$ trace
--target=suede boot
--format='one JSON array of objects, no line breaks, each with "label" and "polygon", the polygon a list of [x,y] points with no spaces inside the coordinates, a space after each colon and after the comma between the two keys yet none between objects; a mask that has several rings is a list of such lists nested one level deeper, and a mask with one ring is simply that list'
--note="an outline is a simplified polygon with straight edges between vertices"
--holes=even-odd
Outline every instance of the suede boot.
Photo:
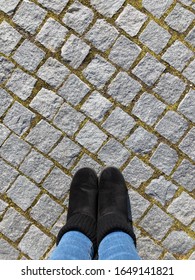
[{"label": "suede boot", "polygon": [[109,167],[104,169],[99,178],[99,184],[98,207],[97,234],[97,247],[101,241],[106,235],[110,233],[118,230],[123,231],[131,236],[136,246],[136,238],[133,230],[129,199],[128,192],[123,175],[121,173],[117,168],[113,167]]},{"label": "suede boot", "polygon": [[58,244],[63,235],[67,232],[74,230],[79,231],[86,235],[90,239],[96,248],[96,234],[97,212],[97,203],[98,181],[97,175],[95,171],[89,168],[82,168],[77,171],[73,177],[70,189],[69,205],[66,224],[61,229],[58,234],[56,243]]}]

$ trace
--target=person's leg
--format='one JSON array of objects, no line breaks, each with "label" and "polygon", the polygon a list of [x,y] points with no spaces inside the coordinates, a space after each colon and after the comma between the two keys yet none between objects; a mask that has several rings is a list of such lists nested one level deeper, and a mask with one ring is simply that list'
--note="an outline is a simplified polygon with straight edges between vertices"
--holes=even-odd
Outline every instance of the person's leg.
[{"label": "person's leg", "polygon": [[82,233],[78,231],[69,231],[63,235],[57,247],[55,248],[50,257],[49,260],[91,260],[93,257],[94,251],[93,247],[93,243],[91,241],[87,236]]},{"label": "person's leg", "polygon": [[106,236],[103,239],[100,243],[98,250],[99,261],[100,260],[142,260],[139,256],[135,247],[134,241],[131,237],[131,236],[124,232],[120,231],[117,231],[110,233]]}]

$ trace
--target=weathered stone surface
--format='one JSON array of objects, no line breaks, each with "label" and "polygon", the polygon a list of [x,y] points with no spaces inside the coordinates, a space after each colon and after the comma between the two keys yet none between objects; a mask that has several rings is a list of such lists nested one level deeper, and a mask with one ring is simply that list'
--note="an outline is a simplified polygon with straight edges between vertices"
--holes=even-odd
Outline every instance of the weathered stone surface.
[{"label": "weathered stone surface", "polygon": [[195,59],[194,59],[183,72],[183,75],[194,84],[195,84]]},{"label": "weathered stone surface", "polygon": [[25,100],[30,97],[30,96],[37,81],[37,79],[36,79],[30,75],[22,71],[21,69],[17,68],[13,73],[12,75],[6,84],[7,89],[8,89],[11,91],[23,100]]},{"label": "weathered stone surface", "polygon": [[49,160],[43,156],[39,153],[32,149],[31,153],[29,154],[28,155],[23,162],[20,167],[20,171],[21,171],[27,176],[33,179],[36,183],[40,183],[45,176],[51,168],[53,165],[53,163]]},{"label": "weathered stone surface", "polygon": [[13,99],[12,98],[8,92],[1,88],[0,89],[0,97],[1,95],[0,102],[0,118],[8,108],[12,102]]},{"label": "weathered stone surface", "polygon": [[169,230],[173,223],[173,219],[171,218],[163,211],[158,207],[155,204],[144,217],[139,224],[145,230],[154,238],[158,240],[161,240]]},{"label": "weathered stone surface", "polygon": [[11,245],[6,241],[1,238],[0,243],[0,259],[3,260],[17,260],[17,259],[19,255],[19,251],[17,250]]},{"label": "weathered stone surface", "polygon": [[195,127],[193,127],[188,133],[181,143],[180,142],[179,148],[193,160],[195,161],[195,148],[194,150],[195,144]]},{"label": "weathered stone surface", "polygon": [[84,70],[83,73],[86,78],[88,81],[99,89],[103,88],[107,81],[109,80],[116,70],[114,66],[113,66],[103,58],[101,56],[97,55],[96,55],[94,59],[92,59],[92,60]]},{"label": "weathered stone surface", "polygon": [[184,8],[178,3],[176,5],[169,15],[166,17],[165,22],[172,28],[177,31],[181,33],[185,31],[192,22],[194,18],[195,18],[193,13],[188,10]]},{"label": "weathered stone surface", "polygon": [[106,0],[108,1],[100,0],[90,0],[91,4],[98,12],[107,17],[112,17],[122,6],[125,1],[126,0]]},{"label": "weathered stone surface", "polygon": [[132,218],[134,222],[136,222],[143,216],[145,212],[148,208],[150,206],[150,202],[147,200],[141,195],[138,192],[131,189],[127,191],[129,192],[128,193],[130,201],[131,210],[132,214]]},{"label": "weathered stone surface", "polygon": [[68,2],[68,0],[38,0],[38,1],[41,5],[49,10],[50,10],[55,13],[58,14],[60,14],[67,4]]},{"label": "weathered stone surface", "polygon": [[[19,249],[26,254],[32,259],[35,260],[39,260],[43,255],[46,251],[50,245],[52,240],[39,229],[36,226],[32,225],[28,231],[22,239],[19,244]],[[30,243],[29,241],[30,239]]]},{"label": "weathered stone surface", "polygon": [[38,77],[45,81],[51,86],[55,88],[59,87],[63,82],[66,77],[68,76],[69,72],[70,72],[68,68],[66,67],[61,63],[57,60],[50,57],[39,69],[37,73]]},{"label": "weathered stone surface", "polygon": [[191,164],[188,160],[184,159],[172,176],[174,180],[189,191],[193,191],[195,188],[195,169],[194,165]]},{"label": "weathered stone surface", "polygon": [[135,124],[135,120],[129,115],[120,108],[118,107],[116,107],[105,121],[102,126],[105,129],[114,136],[121,140],[126,136],[127,136]]},{"label": "weathered stone surface", "polygon": [[21,0],[0,0],[0,11],[2,11],[9,15],[13,14],[14,11],[20,1]]},{"label": "weathered stone surface", "polygon": [[59,130],[56,129],[45,121],[46,120],[41,120],[30,132],[26,138],[27,141],[44,153],[48,153],[54,145],[59,139],[62,134]]},{"label": "weathered stone surface", "polygon": [[55,160],[59,162],[62,166],[68,169],[69,168],[72,166],[79,154],[81,150],[81,149],[79,146],[69,139],[65,137],[60,141],[60,143],[52,150],[54,151],[50,152],[50,156]]},{"label": "weathered stone surface", "polygon": [[152,180],[150,184],[146,187],[145,192],[147,194],[158,201],[164,206],[172,199],[178,187],[172,183],[172,182],[165,179],[164,176],[160,176],[159,178]]},{"label": "weathered stone surface", "polygon": [[143,3],[143,7],[145,8],[151,13],[158,18],[160,18],[170,6],[173,2],[173,0],[162,1],[160,0],[143,0],[142,3]]},{"label": "weathered stone surface", "polygon": [[78,37],[72,34],[69,38],[64,45],[61,50],[61,55],[65,63],[69,64],[69,65],[75,69],[77,69],[82,63],[88,54],[90,50],[90,46],[85,43],[85,42]]},{"label": "weathered stone surface", "polygon": [[149,125],[153,125],[157,120],[160,115],[162,114],[165,109],[166,105],[152,95],[146,92],[144,93],[143,93],[137,102],[136,102],[134,107],[133,108],[132,113],[143,121]]},{"label": "weathered stone surface", "polygon": [[155,260],[159,259],[160,256],[163,250],[160,246],[155,244],[149,237],[140,237],[142,238],[138,238],[137,243],[137,249],[141,258],[144,260]]},{"label": "weathered stone surface", "polygon": [[57,112],[64,100],[52,91],[42,88],[31,102],[30,104],[30,108],[31,107],[37,111],[38,113],[42,115],[46,118],[50,120],[52,119]]},{"label": "weathered stone surface", "polygon": [[141,80],[149,86],[152,86],[165,69],[166,67],[161,63],[154,57],[148,53],[145,56],[137,65],[133,70],[132,73],[134,74]]},{"label": "weathered stone surface", "polygon": [[75,1],[68,9],[63,19],[63,22],[69,27],[73,29],[80,34],[84,34],[83,33],[87,28],[92,21],[94,16],[94,15],[93,11],[86,6],[82,4],[78,1]]},{"label": "weathered stone surface", "polygon": [[170,104],[173,104],[178,101],[178,100],[185,89],[186,85],[185,84],[182,80],[175,76],[169,73],[166,73],[162,75],[158,83],[154,89],[152,90],[155,92],[161,97],[162,97],[164,101]]},{"label": "weathered stone surface", "polygon": [[194,46],[195,46],[195,26],[188,34],[185,39],[187,41]]},{"label": "weathered stone surface", "polygon": [[0,52],[6,55],[8,55],[13,51],[15,47],[21,39],[22,35],[17,31],[10,25],[5,21],[3,21],[0,25]]},{"label": "weathered stone surface", "polygon": [[108,89],[107,93],[113,98],[118,101],[125,106],[129,105],[129,104],[137,94],[140,91],[141,87],[140,83],[132,78],[125,72],[119,72],[115,78],[108,87]]},{"label": "weathered stone surface", "polygon": [[182,192],[182,193],[179,197],[175,198],[168,208],[167,211],[180,221],[186,226],[190,224],[194,218],[195,208],[195,203],[193,198],[185,192]]},{"label": "weathered stone surface", "polygon": [[72,136],[78,129],[80,124],[85,118],[85,116],[81,113],[77,111],[72,107],[69,105],[65,103],[60,107],[60,108],[58,112],[53,121],[53,123],[67,134],[67,135]]},{"label": "weathered stone surface", "polygon": [[88,32],[85,36],[85,38],[91,42],[96,48],[102,51],[105,51],[113,44],[117,37],[119,33],[116,28],[109,24],[103,19],[97,19],[96,23],[93,26]]},{"label": "weathered stone surface", "polygon": [[94,153],[98,151],[98,150],[102,144],[107,138],[106,134],[105,134],[95,125],[92,122],[88,121],[80,131],[76,137],[76,141],[77,141],[83,146],[91,152]]},{"label": "weathered stone surface", "polygon": [[20,175],[16,180],[11,187],[7,192],[8,197],[10,197],[14,203],[15,203],[24,211],[26,211],[31,205],[37,196],[40,192],[40,189],[33,183],[25,177]]},{"label": "weathered stone surface", "polygon": [[102,166],[97,162],[89,156],[88,155],[84,153],[84,154],[79,161],[75,167],[72,171],[73,176],[76,172],[77,171],[81,168],[85,167],[89,167],[89,166],[96,171],[97,174],[101,174],[100,173],[102,169]]},{"label": "weathered stone surface", "polygon": [[156,167],[162,171],[167,175],[171,175],[170,174],[174,167],[177,162],[178,158],[177,152],[169,146],[163,143],[160,143],[156,150],[152,156],[150,160],[151,164],[152,164]]},{"label": "weathered stone surface", "polygon": [[[158,54],[158,53],[162,51],[162,50],[167,44],[171,36],[168,31],[167,31],[163,28],[157,24],[153,21],[150,21],[146,28],[144,30],[139,37],[140,41],[145,45],[146,45],[152,50]],[[160,40],[158,39],[161,38]]]},{"label": "weathered stone surface", "polygon": [[9,135],[11,133],[9,129],[2,124],[0,124],[0,147],[2,145],[5,140]]},{"label": "weathered stone surface", "polygon": [[137,157],[134,157],[127,166],[124,170],[123,173],[124,176],[126,181],[130,183],[133,187],[138,188],[142,183],[146,181],[151,177],[153,173],[153,169],[147,165]]},{"label": "weathered stone surface", "polygon": [[39,26],[42,22],[46,15],[46,11],[34,3],[27,0],[23,0],[16,12],[13,18],[13,21],[22,28],[26,31],[32,33],[30,34],[34,34]]},{"label": "weathered stone surface", "polygon": [[44,58],[45,54],[42,50],[26,39],[19,47],[16,51],[13,56],[13,59],[19,64],[27,70],[32,71],[34,71],[37,67],[43,58]]},{"label": "weathered stone surface", "polygon": [[18,171],[17,171],[12,167],[5,162],[0,158],[0,170],[1,174],[0,179],[0,189],[1,193],[5,192],[8,188],[10,184],[14,181],[18,174]]},{"label": "weathered stone surface", "polygon": [[36,41],[37,39],[40,43],[53,52],[57,51],[58,48],[61,47],[64,41],[65,37],[68,32],[68,29],[66,28],[57,21],[51,18],[49,18],[43,26],[40,31],[36,37]]},{"label": "weathered stone surface", "polygon": [[127,5],[119,16],[116,21],[116,24],[121,28],[127,33],[131,36],[133,36],[137,35],[137,34],[146,20],[147,20],[147,16],[132,6],[131,5]]},{"label": "weathered stone surface", "polygon": [[71,74],[58,91],[58,94],[73,105],[77,106],[80,102],[89,91],[90,89],[88,85],[87,85],[76,76],[77,75]]},{"label": "weathered stone surface", "polygon": [[[14,66],[14,64],[5,58],[6,57],[0,56],[0,84],[4,83],[10,76],[13,70]],[[1,90],[2,92],[2,89]]]},{"label": "weathered stone surface", "polygon": [[4,119],[4,124],[7,126],[17,134],[20,135],[24,134],[27,131],[35,117],[35,114],[33,113],[28,109],[19,103],[17,102],[15,102],[9,110],[6,115]]},{"label": "weathered stone surface", "polygon": [[129,148],[135,153],[144,155],[150,153],[155,145],[157,144],[157,137],[153,134],[148,132],[148,131],[141,127],[138,127],[130,137],[126,140],[125,145]]},{"label": "weathered stone surface", "polygon": [[105,113],[112,107],[112,103],[109,101],[104,97],[97,91],[94,91],[85,102],[81,108],[81,112],[82,111],[87,115],[93,119],[97,121],[101,121],[104,117]]},{"label": "weathered stone surface", "polygon": [[140,47],[136,44],[125,37],[126,36],[121,35],[117,40],[112,48],[110,53],[109,55],[109,59],[111,60],[119,66],[126,70],[128,70],[133,63],[136,59],[140,53],[141,51]]},{"label": "weathered stone surface", "polygon": [[181,116],[177,113],[173,111],[168,111],[165,115],[158,123],[155,128],[158,132],[173,143],[176,143],[182,136],[185,132],[188,127],[188,122]]},{"label": "weathered stone surface", "polygon": [[168,236],[163,242],[163,246],[171,252],[171,253],[175,254],[184,255],[188,253],[195,245],[195,241],[188,235],[183,231],[172,231]]},{"label": "weathered stone surface", "polygon": [[[130,155],[130,154],[127,149],[123,146],[117,141],[115,139],[111,138],[101,149],[98,153],[98,156],[102,162],[104,162],[106,166],[115,166],[118,168],[120,168],[125,162],[128,158]],[[116,156],[117,154],[117,158]]]}]

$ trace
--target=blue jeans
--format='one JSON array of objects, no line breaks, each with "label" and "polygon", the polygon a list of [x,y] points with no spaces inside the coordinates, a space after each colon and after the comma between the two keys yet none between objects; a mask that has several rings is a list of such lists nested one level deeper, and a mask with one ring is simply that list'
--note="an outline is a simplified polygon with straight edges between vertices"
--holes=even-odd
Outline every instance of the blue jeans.
[{"label": "blue jeans", "polygon": [[[70,231],[64,234],[59,243],[52,253],[49,259],[52,260],[89,260],[93,259],[94,252],[93,245],[89,238],[82,233],[77,231]],[[99,246],[98,251],[98,260],[139,260],[141,259],[138,254],[135,247],[133,240],[129,235],[121,231],[116,231],[111,233],[104,237]]]}]

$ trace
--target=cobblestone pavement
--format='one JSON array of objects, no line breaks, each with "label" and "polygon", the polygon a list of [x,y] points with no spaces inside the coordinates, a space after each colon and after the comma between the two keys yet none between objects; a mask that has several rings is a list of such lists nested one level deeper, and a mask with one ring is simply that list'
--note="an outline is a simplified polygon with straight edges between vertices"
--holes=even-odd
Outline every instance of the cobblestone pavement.
[{"label": "cobblestone pavement", "polygon": [[143,259],[195,259],[194,217],[195,209],[195,126],[195,62],[194,57],[195,37],[194,18],[195,0],[142,0],[93,0],[89,1],[57,0],[0,0],[0,177],[1,201],[0,205],[1,217],[0,224],[1,234],[0,259],[47,259],[55,245],[55,237],[66,218],[69,187],[72,176],[80,167],[89,166],[100,172],[103,167],[109,165],[117,166],[123,173],[127,182],[131,201],[134,225],[138,240],[138,252]]}]

